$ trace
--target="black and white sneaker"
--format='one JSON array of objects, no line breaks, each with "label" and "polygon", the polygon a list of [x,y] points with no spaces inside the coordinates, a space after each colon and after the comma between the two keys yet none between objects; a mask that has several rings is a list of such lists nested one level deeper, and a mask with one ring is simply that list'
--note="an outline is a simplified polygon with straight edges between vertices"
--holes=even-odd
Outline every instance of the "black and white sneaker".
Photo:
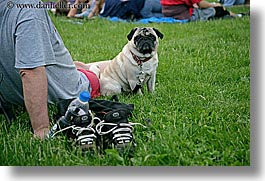
[{"label": "black and white sneaker", "polygon": [[91,115],[93,114],[84,114],[86,115],[79,116],[74,119],[74,125],[72,128],[72,133],[74,136],[75,145],[81,147],[82,151],[93,151],[96,147],[96,138],[97,140],[96,132],[94,128],[95,126],[94,121]]},{"label": "black and white sneaker", "polygon": [[90,125],[86,127],[84,127],[74,126],[72,129],[73,134],[75,134],[75,145],[78,146],[83,150],[81,151],[92,151],[94,150],[96,146],[95,145],[95,141],[97,138],[95,129]]},{"label": "black and white sneaker", "polygon": [[108,148],[113,148],[117,149],[120,153],[126,153],[124,152],[131,154],[136,146],[136,144],[133,137],[133,126],[141,123],[132,123],[128,121],[128,112],[125,110],[117,110],[109,112],[105,115],[104,120],[103,120],[96,125],[96,130],[99,135],[103,136],[103,150],[107,149]]}]

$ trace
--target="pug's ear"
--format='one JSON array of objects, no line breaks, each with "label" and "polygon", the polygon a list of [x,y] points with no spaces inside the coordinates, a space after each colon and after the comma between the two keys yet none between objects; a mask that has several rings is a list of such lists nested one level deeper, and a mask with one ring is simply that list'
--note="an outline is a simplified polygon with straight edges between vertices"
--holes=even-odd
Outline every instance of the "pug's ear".
[{"label": "pug's ear", "polygon": [[154,28],[153,29],[158,37],[161,39],[163,39],[163,35],[164,36],[158,29]]},{"label": "pug's ear", "polygon": [[133,28],[127,36],[127,39],[130,41],[132,38],[134,34],[138,28],[134,28],[134,30]]}]

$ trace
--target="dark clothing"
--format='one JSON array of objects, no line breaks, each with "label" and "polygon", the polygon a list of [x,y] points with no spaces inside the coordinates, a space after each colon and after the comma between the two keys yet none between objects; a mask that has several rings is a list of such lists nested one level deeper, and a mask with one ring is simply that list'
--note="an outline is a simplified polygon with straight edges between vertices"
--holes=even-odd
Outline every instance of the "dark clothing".
[{"label": "dark clothing", "polygon": [[140,10],[143,8],[145,0],[130,0],[126,1],[118,0],[106,0],[103,12],[100,15],[104,17],[117,17],[123,19],[131,19],[129,20],[135,19],[139,19],[142,17],[140,13]]},{"label": "dark clothing", "polygon": [[159,17],[163,17],[162,11],[162,7],[160,3],[160,0],[145,0],[145,2],[144,6],[141,10],[141,12],[140,12],[143,18]]},{"label": "dark clothing", "polygon": [[194,8],[193,5],[198,3],[202,1],[200,0],[161,0],[162,8],[162,12],[165,17],[172,17],[176,19],[183,20],[187,19],[191,21],[199,21],[197,20],[204,21],[212,19],[221,18],[222,18],[226,16],[230,16],[230,15],[229,11],[225,10],[222,6],[218,7],[202,8]]},{"label": "dark clothing", "polygon": [[181,20],[190,19],[191,16],[189,12],[189,7],[185,6],[187,5],[181,4],[179,5],[174,5],[166,6],[162,6],[162,12],[165,17],[173,17],[173,18]]}]

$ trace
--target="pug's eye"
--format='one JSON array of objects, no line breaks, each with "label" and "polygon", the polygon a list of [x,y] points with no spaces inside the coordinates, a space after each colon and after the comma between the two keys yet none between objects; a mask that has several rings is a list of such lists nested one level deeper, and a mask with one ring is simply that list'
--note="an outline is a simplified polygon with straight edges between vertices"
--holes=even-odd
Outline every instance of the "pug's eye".
[{"label": "pug's eye", "polygon": [[154,41],[156,40],[156,37],[155,36],[151,34],[149,37]]},{"label": "pug's eye", "polygon": [[139,36],[136,36],[134,39],[134,43],[137,44],[138,40],[142,37]]}]

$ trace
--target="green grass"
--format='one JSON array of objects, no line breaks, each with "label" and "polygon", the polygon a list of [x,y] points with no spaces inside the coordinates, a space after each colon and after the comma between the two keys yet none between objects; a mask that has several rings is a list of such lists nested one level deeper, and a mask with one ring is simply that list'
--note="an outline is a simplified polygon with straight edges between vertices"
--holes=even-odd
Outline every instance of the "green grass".
[{"label": "green grass", "polygon": [[[156,166],[160,165],[167,166],[250,166],[250,18],[246,17],[239,19],[180,24],[158,24],[114,23],[103,19],[85,20],[71,20],[51,15],[52,20],[63,39],[73,58],[80,61],[89,62],[111,59],[119,53],[127,41],[126,36],[133,27],[140,26],[152,26],[164,33],[164,39],[160,41],[158,53],[159,57],[159,65],[157,71],[156,91],[154,95],[145,92],[144,96],[137,95],[128,97],[124,95],[118,96],[122,102],[135,104],[135,109],[133,117],[130,121],[145,124],[144,118],[150,118],[152,126],[146,129],[136,125],[134,135],[138,145],[133,158],[121,157],[113,150],[109,150],[105,155],[89,155],[83,156],[78,149],[73,150],[69,148],[68,142],[62,137],[49,141],[42,141],[33,139],[29,119],[26,113],[19,113],[18,118],[11,126],[7,125],[2,116],[0,118],[0,156],[0,165],[65,165],[69,166],[76,165],[107,166],[105,165]],[[249,11],[248,7],[231,8],[236,12]]]}]

